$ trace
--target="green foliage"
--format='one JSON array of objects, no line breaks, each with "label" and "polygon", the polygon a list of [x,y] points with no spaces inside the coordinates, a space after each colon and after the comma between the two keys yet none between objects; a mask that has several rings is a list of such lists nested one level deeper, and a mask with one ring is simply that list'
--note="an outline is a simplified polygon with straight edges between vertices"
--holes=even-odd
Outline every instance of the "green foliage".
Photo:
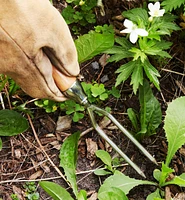
[{"label": "green foliage", "polygon": [[45,181],[41,181],[40,183],[39,181],[39,184],[45,191],[46,192],[55,200],[73,200],[73,199],[67,191],[63,188],[57,184],[52,182]]},{"label": "green foliage", "polygon": [[165,164],[168,166],[170,164],[171,160],[175,153],[185,142],[185,123],[184,125],[185,117],[185,111],[184,113],[185,107],[185,97],[181,97],[174,100],[168,106],[166,113],[164,128],[164,130],[165,130],[168,143],[168,151],[166,160]]},{"label": "green foliage", "polygon": [[11,199],[14,200],[20,200],[17,195],[18,194],[11,194]]},{"label": "green foliage", "polygon": [[101,159],[103,163],[104,163],[107,170],[101,169],[94,170],[96,171],[94,172],[95,174],[100,176],[101,175],[105,175],[110,174],[114,172],[114,170],[112,166],[112,159],[109,153],[103,150],[97,150],[95,153],[97,157]]},{"label": "green foliage", "polygon": [[128,38],[119,37],[115,39],[116,45],[104,52],[112,55],[108,60],[110,62],[116,62],[121,61],[126,58],[129,58],[130,61],[125,64],[121,65],[119,69],[115,72],[119,74],[116,81],[116,87],[120,84],[125,82],[131,76],[131,80],[130,84],[133,85],[133,90],[135,95],[140,85],[143,85],[143,77],[146,75],[150,81],[154,84],[157,89],[160,89],[159,84],[158,78],[160,75],[157,69],[150,62],[152,58],[156,57],[167,58],[171,58],[171,57],[166,50],[168,50],[172,44],[163,39],[165,35],[171,35],[172,31],[180,29],[174,22],[175,18],[173,15],[166,14],[160,17],[154,17],[151,22],[149,18],[147,10],[140,8],[135,8],[130,10],[123,12],[123,16],[131,21],[139,28],[145,29],[148,33],[148,36],[142,37],[138,36],[138,41],[136,44],[132,44],[126,39]]},{"label": "green foliage", "polygon": [[24,187],[26,191],[25,190],[26,199],[29,200],[39,200],[40,199],[39,194],[40,193],[36,192],[37,188],[35,184],[35,182],[27,182],[24,186]]},{"label": "green foliage", "polygon": [[84,106],[81,105],[77,103],[73,100],[67,100],[67,101],[60,103],[60,108],[61,110],[65,110],[67,115],[71,115],[71,113],[73,117],[72,118],[74,122],[77,122],[84,117],[84,113],[81,113],[85,110]]},{"label": "green foliage", "polygon": [[115,171],[114,175],[111,176],[106,179],[103,184],[100,188],[98,192],[98,197],[99,199],[103,198],[104,194],[108,191],[113,187],[113,188],[117,188],[121,190],[126,194],[128,194],[130,190],[139,185],[144,185],[142,184],[149,185],[156,185],[155,183],[148,181],[143,180],[139,180],[126,176],[120,172],[119,171]]},{"label": "green foliage", "polygon": [[102,101],[106,100],[109,96],[110,95],[114,96],[115,98],[119,98],[120,96],[120,92],[117,88],[113,86],[111,90],[106,89],[102,83],[100,84],[99,84],[95,82],[91,84],[89,83],[82,82],[81,84],[83,88],[83,89],[86,94],[88,98],[88,101],[91,103],[100,103]]},{"label": "green foliage", "polygon": [[116,187],[111,187],[107,189],[103,194],[104,195],[99,195],[99,200],[128,200],[128,199],[125,194],[122,190]]},{"label": "green foliage", "polygon": [[69,5],[63,10],[62,14],[67,24],[71,24],[73,25],[72,30],[74,30],[74,33],[78,34],[78,33],[81,29],[81,27],[83,27],[89,24],[95,24],[96,22],[96,17],[94,13],[94,9],[96,5],[96,0],[86,1],[79,0],[75,0],[73,1],[67,1],[67,3],[71,5]]},{"label": "green foliage", "polygon": [[[139,87],[139,94],[140,108],[140,112],[138,113],[134,112],[134,110],[130,108],[130,109],[127,110],[129,119],[130,119],[134,128],[136,133],[136,137],[140,140],[147,136],[149,136],[153,135],[158,127],[161,123],[162,118],[162,114],[160,104],[156,98],[153,94],[149,84],[147,80],[145,79],[142,86]],[[140,128],[139,126],[138,117],[140,122]]]},{"label": "green foliage", "polygon": [[78,131],[67,138],[64,142],[60,150],[60,156],[59,154],[60,162],[60,166],[63,168],[68,181],[70,182],[71,186],[76,197],[78,196],[77,186],[76,181],[76,170],[77,152],[78,142],[80,135],[80,134]]},{"label": "green foliage", "polygon": [[161,4],[164,8],[166,12],[167,11],[171,11],[170,12],[174,9],[176,9],[183,5],[184,7],[185,3],[185,0],[163,0]]},{"label": "green foliage", "polygon": [[12,136],[17,135],[27,130],[28,128],[28,123],[27,121],[22,115],[15,111],[11,110],[4,109],[6,110],[0,110],[0,136]]},{"label": "green foliage", "polygon": [[57,102],[45,99],[39,99],[41,100],[36,100],[34,103],[35,105],[41,108],[46,109],[44,110],[48,113],[55,112],[56,111],[58,107],[58,103]]},{"label": "green foliage", "polygon": [[78,59],[79,63],[85,62],[86,61],[90,59],[108,49],[112,47],[114,43],[114,33],[110,30],[114,30],[111,27],[111,26],[107,28],[107,26],[102,26],[104,27],[99,26],[97,28],[96,26],[96,31],[91,31],[87,34],[85,34],[81,36],[76,40],[75,39],[75,44],[77,49],[78,55]]}]

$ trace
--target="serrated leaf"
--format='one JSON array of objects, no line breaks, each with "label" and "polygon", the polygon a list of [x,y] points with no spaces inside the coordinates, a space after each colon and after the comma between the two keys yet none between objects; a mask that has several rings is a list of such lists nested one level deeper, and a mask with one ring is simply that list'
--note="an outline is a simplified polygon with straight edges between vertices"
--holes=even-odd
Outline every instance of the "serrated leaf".
[{"label": "serrated leaf", "polygon": [[128,200],[128,199],[123,191],[118,188],[114,187],[109,188],[106,192],[105,190],[105,194],[104,192],[102,196],[102,194],[98,194],[98,199],[101,200]]},{"label": "serrated leaf", "polygon": [[74,193],[77,198],[78,190],[77,192],[76,174],[76,170],[77,152],[78,142],[80,135],[80,134],[78,131],[67,138],[62,145],[61,149],[60,150],[60,156],[59,154],[60,162],[60,166],[63,168],[68,181],[69,181],[72,187]]},{"label": "serrated leaf", "polygon": [[185,0],[163,0],[161,4],[161,6],[163,6],[166,12],[171,11],[174,9],[178,8],[179,7],[183,4],[185,3]]},{"label": "serrated leaf", "polygon": [[135,48],[131,48],[130,51],[130,52],[134,53],[133,58],[134,56],[133,61],[136,61],[140,59],[142,63],[146,60],[147,56],[146,55],[144,51],[143,53],[143,51],[139,49],[134,47]]},{"label": "serrated leaf", "polygon": [[156,129],[160,124],[162,120],[161,106],[156,98],[153,94],[150,86],[147,80],[145,79],[143,83],[143,86],[140,86],[139,91],[139,95],[140,107],[140,116],[141,130],[137,135],[142,138],[144,136],[149,135],[147,136],[154,134]]},{"label": "serrated leaf", "polygon": [[4,110],[0,110],[0,136],[12,136],[17,135],[27,130],[29,126],[27,121],[22,115],[15,111],[6,109]]},{"label": "serrated leaf", "polygon": [[121,66],[120,67],[116,72],[116,73],[120,73],[117,78],[116,81],[116,85],[114,86],[117,86],[123,82],[128,79],[128,78],[132,72],[135,66],[135,62],[133,61],[131,61]]},{"label": "serrated leaf", "polygon": [[166,165],[169,165],[171,161],[172,158],[176,152],[185,142],[185,111],[184,113],[185,107],[185,97],[181,97],[174,100],[168,105],[168,107],[166,113],[164,128],[164,130],[165,130],[168,143],[168,151],[166,161]]},{"label": "serrated leaf", "polygon": [[114,187],[118,188],[124,192],[126,194],[128,194],[130,190],[134,188],[135,186],[142,185],[156,185],[155,183],[148,181],[143,180],[139,180],[126,176],[120,172],[118,171],[116,171],[115,174],[109,177],[105,180],[103,184],[100,188],[98,194],[99,195],[103,196],[110,188]]},{"label": "serrated leaf", "polygon": [[[123,16],[129,19],[133,22],[138,23],[136,24],[140,24],[142,20],[143,25],[144,23],[145,25],[148,21],[148,14],[146,10],[141,8],[136,8],[126,11],[125,10],[122,14]],[[141,28],[140,26],[139,28]]]},{"label": "serrated leaf", "polygon": [[103,150],[97,150],[95,153],[97,157],[101,159],[103,163],[107,165],[112,168],[112,159],[109,153]]},{"label": "serrated leaf", "polygon": [[115,55],[111,55],[110,59],[109,57],[107,61],[110,62],[117,62],[125,58],[133,57],[134,54],[131,52],[127,50],[129,50],[128,48],[124,48],[121,46],[113,46],[113,47],[103,52],[109,54],[113,54]]},{"label": "serrated leaf", "polygon": [[39,185],[55,200],[73,200],[73,199],[67,191],[67,190],[63,188],[59,185],[55,183],[47,181],[42,181],[38,183],[40,184]]},{"label": "serrated leaf", "polygon": [[115,42],[122,46],[122,48],[126,49],[124,50],[129,50],[130,48],[134,46],[135,45],[133,45],[128,41],[129,40],[123,37],[116,37],[115,40]]},{"label": "serrated leaf", "polygon": [[75,42],[78,54],[78,59],[79,63],[85,62],[86,61],[90,59],[108,49],[112,47],[114,43],[114,34],[104,34],[96,33],[94,31],[79,37]]},{"label": "serrated leaf", "polygon": [[142,64],[137,64],[139,65],[135,66],[134,70],[133,70],[131,78],[131,83],[129,84],[133,85],[133,90],[135,95],[136,94],[138,89],[140,85],[143,85],[143,69]]},{"label": "serrated leaf", "polygon": [[143,62],[143,67],[146,74],[149,79],[155,86],[159,91],[160,89],[158,77],[160,77],[160,75],[156,68],[154,68],[148,60],[145,60],[144,64]]}]

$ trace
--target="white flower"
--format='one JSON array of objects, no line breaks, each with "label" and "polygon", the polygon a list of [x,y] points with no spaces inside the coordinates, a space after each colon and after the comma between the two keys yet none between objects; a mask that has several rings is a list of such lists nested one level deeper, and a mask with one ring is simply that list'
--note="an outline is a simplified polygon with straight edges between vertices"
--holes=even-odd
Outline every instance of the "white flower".
[{"label": "white flower", "polygon": [[131,21],[127,19],[126,18],[123,24],[127,28],[119,32],[122,33],[130,33],[130,34],[129,38],[132,43],[136,43],[136,42],[138,38],[138,36],[148,36],[148,32],[144,29],[138,28],[136,24],[135,24]]},{"label": "white flower", "polygon": [[164,15],[165,11],[165,9],[161,9],[160,11],[160,3],[158,2],[154,3],[156,4],[149,3],[148,6],[149,11],[150,9],[149,13],[151,17],[160,17]]}]

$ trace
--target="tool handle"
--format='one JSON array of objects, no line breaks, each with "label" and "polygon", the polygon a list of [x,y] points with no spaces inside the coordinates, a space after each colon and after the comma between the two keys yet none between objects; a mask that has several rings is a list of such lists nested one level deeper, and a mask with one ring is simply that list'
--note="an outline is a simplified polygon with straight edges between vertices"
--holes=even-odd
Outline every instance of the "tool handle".
[{"label": "tool handle", "polygon": [[52,74],[55,82],[58,88],[63,92],[64,92],[70,88],[76,81],[76,77],[70,77],[60,72],[53,66],[53,70]]}]

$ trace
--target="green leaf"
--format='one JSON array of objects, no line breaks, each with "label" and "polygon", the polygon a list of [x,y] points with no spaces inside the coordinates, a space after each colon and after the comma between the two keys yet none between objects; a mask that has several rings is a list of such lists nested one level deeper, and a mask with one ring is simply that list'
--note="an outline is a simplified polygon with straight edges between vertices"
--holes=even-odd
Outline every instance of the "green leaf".
[{"label": "green leaf", "polygon": [[168,143],[168,149],[166,161],[166,165],[169,165],[171,161],[172,158],[176,152],[185,142],[185,111],[184,113],[185,107],[185,97],[181,97],[174,100],[168,105],[168,107],[166,113],[164,128],[164,130],[165,130]]},{"label": "green leaf", "polygon": [[163,0],[161,4],[164,8],[166,12],[168,11],[172,11],[172,10],[177,8],[178,7],[179,7],[183,4],[185,3],[185,0]]},{"label": "green leaf", "polygon": [[174,172],[175,171],[166,165],[167,164],[162,163],[162,165],[160,177],[159,182],[159,186],[161,186],[161,187],[165,185],[166,180],[170,174]]},{"label": "green leaf", "polygon": [[137,48],[134,47],[130,49],[130,52],[134,53],[134,54],[133,58],[134,57],[133,61],[135,61],[139,59],[140,59],[143,64],[144,62],[147,58],[146,54],[141,50]]},{"label": "green leaf", "polygon": [[157,77],[160,77],[160,75],[158,71],[152,66],[148,60],[144,60],[146,61],[143,63],[144,70],[146,74],[149,79],[155,86],[158,90],[160,90],[159,81]]},{"label": "green leaf", "polygon": [[116,98],[120,98],[121,94],[120,96],[120,92],[114,85],[110,91],[110,95],[111,94]]},{"label": "green leaf", "polygon": [[81,200],[87,200],[87,192],[84,190],[80,190],[80,192],[78,194],[78,198],[76,199]]},{"label": "green leaf", "polygon": [[[136,23],[139,24],[142,22],[142,24],[147,24],[148,20],[148,14],[146,10],[141,8],[135,8],[127,11],[125,11],[121,14],[126,18],[130,19],[131,21]],[[138,27],[141,28],[145,28],[143,27]]]},{"label": "green leaf", "polygon": [[137,133],[139,130],[138,125],[138,121],[137,116],[133,109],[132,108],[128,108],[127,111],[128,116],[130,120],[131,121],[134,128]]},{"label": "green leaf", "polygon": [[0,137],[0,151],[2,150],[3,142],[2,144],[2,139]]},{"label": "green leaf", "polygon": [[123,37],[116,37],[115,40],[116,43],[122,46],[118,46],[116,45],[111,48],[106,50],[106,51],[103,52],[109,54],[115,54],[113,55],[106,61],[111,62],[117,62],[125,58],[133,57],[134,54],[128,50],[132,47],[134,46],[125,38]]},{"label": "green leaf", "polygon": [[136,66],[136,62],[132,61],[129,62],[121,66],[120,67],[116,72],[116,73],[120,73],[117,78],[116,81],[116,86],[117,86],[128,79],[128,78],[133,71],[135,66]]},{"label": "green leaf", "polygon": [[97,97],[106,91],[104,87],[104,84],[99,84],[95,83],[97,84],[92,85],[91,89],[92,93],[93,96],[96,97]]},{"label": "green leaf", "polygon": [[112,168],[112,159],[109,153],[103,150],[97,150],[95,153],[97,157],[101,159],[103,163]]},{"label": "green leaf", "polygon": [[101,200],[128,200],[128,199],[123,191],[118,188],[114,187],[112,187],[110,188],[102,194],[98,194],[98,199]]},{"label": "green leaf", "polygon": [[140,85],[143,85],[143,69],[142,64],[137,64],[139,65],[135,66],[134,70],[133,70],[131,78],[131,83],[129,84],[133,85],[133,90],[135,95],[136,94],[138,89]]},{"label": "green leaf", "polygon": [[179,176],[175,176],[173,179],[163,184],[163,186],[170,185],[170,184],[173,185],[177,185],[181,187],[185,187],[185,180],[183,179]]},{"label": "green leaf", "polygon": [[22,115],[15,111],[6,109],[4,110],[0,110],[0,136],[12,136],[17,135],[27,130],[29,126],[27,121]]},{"label": "green leaf", "polygon": [[114,34],[103,34],[97,33],[92,31],[87,34],[83,34],[85,35],[79,37],[75,42],[78,54],[78,59],[79,63],[85,62],[86,61],[90,59],[108,49],[112,47],[114,43]]},{"label": "green leaf", "polygon": [[157,187],[156,191],[148,195],[146,200],[154,200],[156,198],[161,198],[160,193],[160,191]]},{"label": "green leaf", "polygon": [[103,184],[100,188],[98,193],[98,197],[99,195],[104,196],[108,190],[113,187],[119,188],[121,190],[126,194],[128,194],[130,190],[134,188],[136,186],[145,184],[146,185],[156,185],[155,183],[148,181],[143,180],[139,180],[126,176],[120,172],[118,171],[116,171],[115,174],[109,177],[105,180]]},{"label": "green leaf", "polygon": [[108,98],[108,94],[106,93],[104,93],[100,95],[100,100],[104,101],[105,100]]},{"label": "green leaf", "polygon": [[95,175],[99,176],[103,176],[113,174],[109,171],[107,171],[103,169],[96,169],[94,172]]},{"label": "green leaf", "polygon": [[139,91],[139,95],[140,107],[140,116],[141,130],[137,135],[141,138],[148,135],[149,136],[156,133],[155,132],[156,128],[161,124],[162,118],[161,108],[160,104],[156,98],[153,94],[150,86],[147,80],[145,79],[143,83],[143,86],[140,86]]},{"label": "green leaf", "polygon": [[185,173],[182,173],[179,177],[184,180],[185,180]]},{"label": "green leaf", "polygon": [[83,113],[75,112],[74,111],[73,119],[72,117],[73,122],[78,122],[80,120],[84,118],[84,114]]},{"label": "green leaf", "polygon": [[55,183],[47,181],[42,181],[38,183],[40,184],[39,185],[55,200],[73,200],[73,199],[67,191],[59,185]]},{"label": "green leaf", "polygon": [[59,154],[60,162],[60,166],[63,168],[68,181],[69,181],[72,187],[74,193],[77,198],[78,190],[77,192],[76,174],[76,170],[77,152],[78,142],[80,135],[80,134],[78,131],[67,138],[62,145],[61,149],[60,150],[60,156]]}]

